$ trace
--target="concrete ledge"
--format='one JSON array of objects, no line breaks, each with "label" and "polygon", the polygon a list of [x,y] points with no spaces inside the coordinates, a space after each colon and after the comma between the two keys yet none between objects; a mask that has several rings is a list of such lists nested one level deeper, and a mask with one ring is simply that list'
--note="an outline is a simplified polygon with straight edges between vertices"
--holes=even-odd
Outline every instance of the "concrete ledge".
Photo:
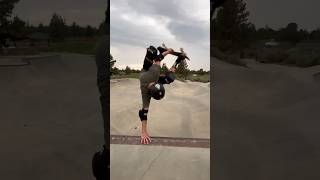
[{"label": "concrete ledge", "polygon": [[[184,147],[189,147],[206,148],[210,148],[210,139],[198,138],[185,138],[167,137],[152,137],[152,142],[147,145],[158,146],[165,146]],[[139,136],[134,136],[116,135],[112,135],[111,134],[110,139],[111,144],[120,144],[137,145],[141,145]]]}]

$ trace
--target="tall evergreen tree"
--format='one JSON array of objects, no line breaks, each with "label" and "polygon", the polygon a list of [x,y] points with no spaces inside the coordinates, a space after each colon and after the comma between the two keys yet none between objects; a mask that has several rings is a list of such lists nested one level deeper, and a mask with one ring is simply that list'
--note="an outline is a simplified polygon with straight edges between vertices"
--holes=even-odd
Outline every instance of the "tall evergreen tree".
[{"label": "tall evergreen tree", "polygon": [[9,28],[11,33],[15,34],[16,35],[23,33],[25,33],[26,29],[26,22],[25,22],[19,18],[20,17],[15,16],[10,24]]},{"label": "tall evergreen tree", "polygon": [[13,10],[14,9],[14,5],[20,1],[18,0],[1,0],[0,3],[0,32],[6,32],[9,24],[9,22],[8,18],[10,18]]},{"label": "tall evergreen tree", "polygon": [[255,29],[252,25],[247,22],[248,20],[249,13],[246,9],[246,3],[242,0],[227,0],[222,6],[217,13],[217,15],[213,22],[214,27],[213,36],[214,39],[225,40],[231,41],[232,43],[236,43],[240,41],[242,38],[241,32],[244,30],[251,29]]},{"label": "tall evergreen tree", "polygon": [[177,75],[185,79],[186,81],[188,74],[189,71],[187,63],[183,62],[181,62],[178,66],[176,70]]},{"label": "tall evergreen tree", "polygon": [[65,38],[66,32],[66,26],[65,19],[61,16],[55,13],[54,13],[50,21],[49,27],[50,29],[50,35],[53,39],[57,40],[61,40]]}]

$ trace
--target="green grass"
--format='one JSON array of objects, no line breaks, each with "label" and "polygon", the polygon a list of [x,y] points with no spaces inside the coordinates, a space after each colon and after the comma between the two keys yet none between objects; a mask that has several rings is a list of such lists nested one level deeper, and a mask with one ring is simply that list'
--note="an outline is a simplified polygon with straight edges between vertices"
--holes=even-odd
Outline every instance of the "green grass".
[{"label": "green grass", "polygon": [[59,42],[51,42],[49,46],[39,46],[37,45],[24,48],[16,48],[5,50],[0,51],[1,56],[2,55],[32,55],[37,54],[40,52],[47,52],[64,53],[62,52],[71,53],[83,54],[94,55],[96,52],[96,42],[97,42],[96,38],[86,38],[88,39],[68,40],[67,40]]},{"label": "green grass", "polygon": [[[207,74],[194,76],[190,75],[187,78],[187,80],[198,82],[202,82],[205,83],[210,82],[210,76],[207,72]],[[140,73],[134,73],[126,74],[122,73],[120,74],[113,75],[112,74],[111,79],[116,79],[129,78],[133,78],[138,79]],[[176,76],[176,79],[181,81],[185,82],[185,78],[180,76]]]},{"label": "green grass", "polygon": [[205,83],[210,82],[210,76],[207,72],[207,74],[195,76],[191,76],[191,75],[187,77],[187,80],[199,82]]},{"label": "green grass", "polygon": [[204,75],[191,76],[193,75],[188,75],[187,78],[185,78],[181,76],[176,76],[177,79],[184,82],[187,80],[195,82],[200,82],[205,83],[210,82],[210,75],[208,74],[202,74]]},{"label": "green grass", "polygon": [[211,53],[213,56],[214,57],[215,57],[223,61],[233,64],[242,66],[246,66],[246,63],[240,59],[240,54],[235,53],[231,53],[225,52],[222,51],[217,48],[214,48],[213,46]]},{"label": "green grass", "polygon": [[31,55],[35,55],[39,53],[36,49],[32,48],[14,48],[10,49],[0,49],[0,55],[8,56],[12,56],[12,55],[16,56]]},{"label": "green grass", "polygon": [[287,59],[285,59],[284,63],[291,64],[301,67],[308,67],[320,64],[320,48],[316,47],[298,47],[288,50],[287,52],[289,55]]},{"label": "green grass", "polygon": [[74,53],[85,54],[94,55],[95,53],[96,40],[88,40],[86,41],[73,41],[57,42],[51,43],[49,47],[44,49],[43,50],[43,51],[50,52],[61,52]]},{"label": "green grass", "polygon": [[139,74],[141,73],[132,73],[128,74],[119,74],[113,75],[112,74],[111,79],[115,79],[130,78],[134,78],[138,79],[139,78]]}]

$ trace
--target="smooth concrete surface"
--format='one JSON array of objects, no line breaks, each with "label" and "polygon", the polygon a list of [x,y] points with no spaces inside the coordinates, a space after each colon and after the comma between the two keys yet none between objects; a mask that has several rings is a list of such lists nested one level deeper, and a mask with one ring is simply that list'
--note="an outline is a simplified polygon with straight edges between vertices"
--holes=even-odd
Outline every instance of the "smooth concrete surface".
[{"label": "smooth concrete surface", "polygon": [[214,109],[213,114],[213,128],[211,132],[213,136],[212,140],[215,146],[214,150],[213,175],[213,179],[220,180],[299,180],[303,179],[314,180],[320,179],[319,166],[320,168],[320,113],[319,109],[320,105],[320,83],[314,79],[313,74],[320,72],[320,66],[305,68],[291,67],[272,64],[261,64],[251,60],[247,60],[248,64],[248,68],[232,65],[215,59],[211,59],[214,61],[213,100]]},{"label": "smooth concrete surface", "polygon": [[128,145],[111,145],[111,180],[165,180],[210,180],[210,150],[207,148],[184,148],[156,146]]},{"label": "smooth concrete surface", "polygon": [[[190,82],[182,82],[177,80],[168,85],[165,85],[166,94],[164,99],[158,101],[153,99],[151,99],[148,116],[148,127],[150,136],[176,137],[199,138],[210,138],[210,83]],[[113,79],[110,83],[110,105],[111,130],[111,134],[118,135],[140,135],[140,128],[141,124],[138,112],[142,105],[140,86],[138,79]]]},{"label": "smooth concrete surface", "polygon": [[[210,180],[210,148],[205,148],[165,147],[164,146],[140,145],[121,145],[111,144],[111,180],[204,180]],[[210,83],[187,82],[175,81],[169,85],[165,85],[166,94],[164,99],[157,101],[152,98],[148,116],[148,128],[151,139],[156,136],[167,137],[206,138],[210,138]],[[139,82],[139,79],[114,79],[110,81],[111,134],[118,135],[132,135],[139,136],[141,123],[138,115],[138,111],[142,106]]]},{"label": "smooth concrete surface", "polygon": [[94,180],[91,170],[91,160],[94,152],[100,149],[103,143],[103,126],[99,101],[99,93],[96,84],[96,70],[94,58],[90,56],[71,54],[62,54],[58,56],[44,58],[30,59],[32,65],[22,66],[0,67],[0,82],[1,86],[0,91],[0,142],[1,146],[0,151],[0,179],[13,180],[66,180]]}]

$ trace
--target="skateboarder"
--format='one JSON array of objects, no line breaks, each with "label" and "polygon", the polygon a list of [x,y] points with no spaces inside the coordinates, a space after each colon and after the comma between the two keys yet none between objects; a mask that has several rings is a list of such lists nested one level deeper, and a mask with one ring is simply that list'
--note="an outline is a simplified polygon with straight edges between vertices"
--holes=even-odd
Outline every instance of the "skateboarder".
[{"label": "skateboarder", "polygon": [[[143,67],[141,71],[139,79],[140,79],[140,85],[142,100],[142,108],[139,112],[139,116],[142,124],[141,135],[141,144],[150,144],[151,140],[147,131],[147,116],[149,109],[150,102],[151,98],[158,100],[162,99],[165,94],[165,90],[163,84],[169,84],[175,80],[175,76],[174,74],[176,70],[177,65],[182,62],[185,58],[189,58],[183,53],[175,52],[170,48],[158,47],[157,50],[154,46],[150,46],[147,51],[144,61]],[[161,60],[168,54],[176,55],[177,59],[173,65],[169,70],[169,71],[164,74],[160,75],[160,69]]]}]

